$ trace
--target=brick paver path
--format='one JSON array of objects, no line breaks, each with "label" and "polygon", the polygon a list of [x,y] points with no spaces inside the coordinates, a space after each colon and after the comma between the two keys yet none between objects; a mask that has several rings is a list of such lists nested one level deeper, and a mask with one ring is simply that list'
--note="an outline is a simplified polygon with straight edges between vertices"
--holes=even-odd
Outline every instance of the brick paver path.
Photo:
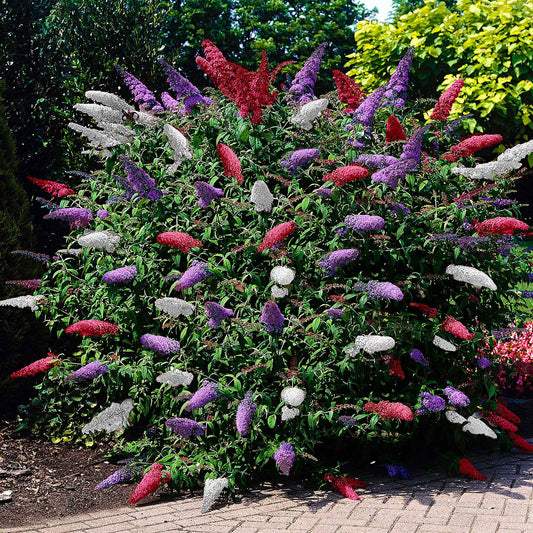
[{"label": "brick paver path", "polygon": [[360,477],[368,482],[367,488],[358,490],[362,501],[352,501],[332,492],[311,491],[295,485],[259,487],[229,506],[215,504],[212,511],[200,515],[201,497],[193,497],[159,503],[154,495],[151,501],[133,506],[64,518],[25,528],[0,528],[0,533],[109,533],[130,532],[157,533],[162,532],[211,533],[279,533],[283,531],[294,533],[533,533],[533,456],[519,451],[508,453],[478,454],[470,460],[488,478],[484,482],[424,473],[406,481],[392,480],[385,477]]}]

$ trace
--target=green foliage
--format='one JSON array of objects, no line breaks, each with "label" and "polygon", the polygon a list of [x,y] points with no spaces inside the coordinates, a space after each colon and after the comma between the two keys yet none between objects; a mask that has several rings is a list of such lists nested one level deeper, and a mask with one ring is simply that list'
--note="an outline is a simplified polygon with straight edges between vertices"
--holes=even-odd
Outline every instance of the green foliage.
[{"label": "green foliage", "polygon": [[[425,0],[392,0],[392,14],[395,21],[403,15],[410,13],[424,6]],[[448,8],[453,9],[458,0],[444,0],[444,2]]]},{"label": "green foliage", "polygon": [[439,91],[443,91],[458,77],[464,78],[465,85],[452,110],[452,118],[471,112],[476,115],[465,123],[470,132],[479,131],[502,134],[507,142],[529,138],[533,113],[533,66],[532,38],[529,21],[533,15],[532,2],[519,0],[488,2],[484,0],[459,0],[453,10],[437,0],[427,0],[421,8],[401,16],[393,25],[364,21],[358,24],[355,36],[357,52],[349,56],[350,74],[369,92],[385,82],[399,59],[410,45],[416,46],[412,83],[417,94],[424,97],[434,97],[436,83]]},{"label": "green foliage", "polygon": [[[395,189],[366,178],[337,187],[323,180],[326,173],[351,163],[359,153],[347,143],[349,121],[333,92],[328,95],[330,106],[307,132],[289,122],[295,110],[280,98],[263,116],[263,124],[253,125],[238,116],[236,106],[211,90],[214,105],[204,110],[194,109],[191,115],[165,113],[150,127],[135,126],[137,133],[130,143],[116,148],[92,180],[83,181],[76,197],[62,200],[60,205],[98,210],[106,206],[112,216],[92,221],[90,230],[108,230],[122,237],[114,253],[85,247],[78,256],[65,256],[52,264],[40,288],[48,303],[38,313],[58,338],[65,339],[65,327],[84,319],[106,320],[119,325],[120,335],[82,339],[74,350],[60,353],[62,362],[47,373],[21,423],[55,440],[84,440],[80,429],[108,404],[131,398],[135,407],[126,428],[113,436],[118,454],[146,456],[163,463],[172,476],[171,488],[195,488],[207,477],[228,476],[232,491],[256,477],[276,475],[272,455],[283,442],[293,444],[297,457],[292,473],[320,480],[326,471],[340,472],[342,462],[396,457],[414,444],[432,451],[465,449],[466,435],[451,431],[442,413],[415,417],[412,422],[383,418],[362,408],[367,401],[402,402],[415,411],[421,391],[440,393],[448,384],[465,389],[471,398],[470,407],[460,408],[465,417],[475,412],[482,399],[494,400],[497,391],[489,375],[476,367],[477,350],[488,330],[512,320],[516,279],[528,266],[517,247],[506,257],[500,256],[497,236],[463,251],[453,240],[429,238],[449,231],[466,236],[465,217],[478,220],[519,214],[514,206],[495,212],[492,202],[465,200],[466,211],[450,200],[479,186],[465,177],[452,175],[449,163],[429,157]],[[124,175],[117,156],[125,152],[166,192],[159,201],[135,198],[108,204],[108,198],[121,196],[114,175]],[[288,266],[297,272],[287,297],[277,300],[285,319],[282,334],[268,333],[261,322],[261,310],[271,296],[270,270],[275,266]],[[397,342],[391,354],[402,362],[404,380],[392,373],[383,354],[362,352],[350,356],[345,351],[358,335],[390,335]],[[176,126],[188,137],[193,158],[184,160],[174,176],[166,173],[174,158],[162,131],[165,122]],[[490,275],[499,290],[476,289],[445,274],[447,264],[470,265]],[[369,152],[400,156],[402,143],[385,144],[385,124],[391,110],[384,108],[377,111]],[[377,214],[386,220],[384,229],[369,233],[335,232],[349,214]],[[213,276],[184,291],[176,292],[170,275],[184,273],[196,259],[208,263]],[[207,380],[217,383],[225,396],[190,414],[185,410],[187,399]],[[280,165],[281,159],[296,149],[320,147],[321,157],[291,176]],[[182,439],[165,428],[166,419],[187,416],[207,426],[205,436]],[[239,436],[235,426],[236,408],[249,390],[258,406],[248,436]],[[360,256],[328,277],[317,262],[332,250],[357,248]],[[297,417],[282,422],[281,391],[289,385],[308,391]],[[110,371],[91,382],[76,384],[63,379],[81,366],[97,358],[107,362]],[[271,212],[257,213],[249,203],[252,184],[259,178],[266,181],[276,200]],[[402,300],[370,299],[357,283],[387,280],[403,290]],[[154,307],[156,298],[177,296],[195,305],[193,316],[172,318]],[[269,229],[292,220],[297,228],[278,248],[258,253],[257,247]],[[245,183],[226,177],[216,146],[221,142],[231,147],[241,161]],[[167,336],[181,343],[179,354],[161,355],[143,347],[139,339],[145,333]],[[186,253],[157,242],[158,233],[184,231],[203,243]],[[236,316],[214,330],[209,327],[204,304],[210,300],[232,309]],[[200,180],[224,189],[224,197],[200,209],[193,183]],[[440,330],[442,321],[451,314],[477,335],[474,339],[461,341]],[[139,274],[126,285],[102,283],[102,275],[109,270],[136,264]],[[172,367],[194,374],[192,385],[173,388],[154,379]],[[409,136],[421,126],[410,108],[397,113]],[[514,176],[497,177],[497,187],[484,193],[493,198],[505,193]],[[456,353],[442,350],[431,343],[436,333],[459,345]],[[439,310],[435,319],[424,316],[407,304],[420,301]],[[431,362],[426,368],[408,356],[417,347]],[[444,152],[457,141],[440,130],[439,147]],[[327,185],[334,191],[332,198],[322,199],[313,191]],[[342,319],[330,319],[325,311],[334,306],[345,311]],[[73,230],[67,244],[74,249],[84,229]],[[424,150],[437,157],[431,136],[424,142]],[[338,415],[353,416],[354,425],[344,425]],[[409,210],[391,209],[395,201]],[[144,433],[155,424],[156,436]]]}]

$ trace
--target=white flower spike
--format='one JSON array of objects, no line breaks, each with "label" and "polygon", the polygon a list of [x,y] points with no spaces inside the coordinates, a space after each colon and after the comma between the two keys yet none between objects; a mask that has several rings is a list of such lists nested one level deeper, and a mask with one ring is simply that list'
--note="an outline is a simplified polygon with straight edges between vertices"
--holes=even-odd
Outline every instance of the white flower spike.
[{"label": "white flower spike", "polygon": [[323,98],[323,99],[314,100],[301,106],[297,114],[291,117],[291,123],[298,125],[304,130],[308,131],[312,129],[312,121],[320,115],[322,111],[326,109],[329,103],[327,99]]},{"label": "white flower spike", "polygon": [[160,383],[169,384],[173,387],[184,385],[190,385],[194,377],[192,373],[178,370],[177,369],[173,369],[156,377],[156,381]]},{"label": "white flower spike", "polygon": [[261,180],[257,180],[254,184],[252,188],[250,202],[254,204],[256,212],[265,211],[270,212],[272,209],[272,205],[274,198],[265,182]]},{"label": "white flower spike", "polygon": [[287,285],[291,284],[295,277],[295,271],[291,268],[280,266],[275,266],[271,271],[270,275],[270,279],[279,285]]},{"label": "white flower spike", "polygon": [[166,136],[170,146],[173,151],[173,159],[176,162],[167,169],[168,174],[174,174],[181,164],[183,158],[187,159],[191,159],[193,155],[189,148],[189,144],[185,136],[178,130],[168,124],[165,124],[163,130],[164,135]]},{"label": "white flower spike", "polygon": [[194,312],[195,307],[194,305],[183,300],[178,298],[165,297],[156,300],[155,305],[157,308],[173,317],[179,317],[180,315],[189,316]]},{"label": "white flower spike", "polygon": [[451,274],[455,280],[472,284],[476,288],[486,287],[492,290],[497,290],[497,287],[493,280],[486,274],[472,267],[461,265],[457,265],[449,264],[446,269],[446,274]]},{"label": "white flower spike", "polygon": [[295,387],[290,387],[284,389],[281,394],[281,399],[288,405],[294,407],[301,405],[304,401],[306,397],[306,391],[302,389]]},{"label": "white flower spike", "polygon": [[207,512],[211,508],[215,501],[224,489],[228,487],[228,478],[218,478],[216,479],[207,479],[205,482],[201,512],[203,514]]},{"label": "white flower spike", "polygon": [[98,414],[94,419],[82,428],[82,433],[86,434],[103,430],[109,433],[115,431],[122,429],[130,414],[133,409],[133,399],[128,398],[120,404],[115,402]]},{"label": "white flower spike", "polygon": [[457,350],[456,346],[442,338],[442,337],[435,335],[432,342],[434,345],[444,350],[449,351],[455,352]]},{"label": "white flower spike", "polygon": [[396,342],[392,337],[379,335],[363,335],[356,337],[354,342],[355,346],[345,348],[344,351],[352,357],[354,357],[362,350],[370,354],[391,349],[395,346]]}]

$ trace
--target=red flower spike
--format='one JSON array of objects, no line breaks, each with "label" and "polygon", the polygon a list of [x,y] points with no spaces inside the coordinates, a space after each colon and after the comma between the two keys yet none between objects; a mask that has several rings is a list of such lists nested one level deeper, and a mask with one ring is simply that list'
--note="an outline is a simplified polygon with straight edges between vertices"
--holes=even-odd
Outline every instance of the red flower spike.
[{"label": "red flower spike", "polygon": [[509,436],[511,439],[515,447],[521,449],[526,452],[529,453],[533,453],[533,445],[531,444],[514,432],[509,432]]},{"label": "red flower spike", "polygon": [[224,168],[226,176],[230,177],[234,177],[239,185],[242,185],[243,181],[242,169],[241,164],[238,158],[231,148],[223,143],[219,143],[216,148],[221,158]]},{"label": "red flower spike", "polygon": [[329,482],[332,484],[332,488],[346,497],[353,500],[360,500],[360,498],[356,492],[355,492],[354,488],[362,488],[366,487],[366,482],[357,480],[353,478],[347,477],[335,477],[330,474],[324,474],[324,480]]},{"label": "red flower spike", "polygon": [[412,411],[409,407],[404,404],[400,402],[394,402],[382,401],[378,403],[376,411],[380,417],[380,418],[385,419],[393,418],[406,421],[411,421],[414,419],[414,415]]},{"label": "red flower spike", "polygon": [[460,159],[459,158],[457,155],[450,153],[446,153],[441,156],[441,160],[444,160],[450,163],[456,162]]},{"label": "red flower spike", "polygon": [[213,82],[225,96],[235,102],[239,109],[239,113],[244,119],[251,111],[253,114],[251,122],[256,124],[261,123],[262,110],[261,106],[268,106],[273,104],[277,96],[276,92],[270,93],[269,88],[273,73],[269,71],[266,52],[262,51],[262,59],[257,72],[251,72],[238,65],[227,61],[219,49],[210,40],[203,40],[202,45],[206,58],[196,57],[196,61],[199,67],[210,77]]},{"label": "red flower spike", "polygon": [[363,409],[367,412],[376,412],[377,410],[377,404],[374,402],[368,402],[364,405]]},{"label": "red flower spike", "polygon": [[262,242],[258,247],[258,252],[262,252],[263,250],[268,249],[272,247],[286,239],[296,228],[296,224],[293,222],[287,222],[276,226],[267,233],[264,238]]},{"label": "red flower spike", "polygon": [[513,423],[506,419],[494,413],[494,412],[489,411],[482,413],[484,418],[490,423],[494,426],[500,429],[507,431],[516,432],[518,429]]},{"label": "red flower spike", "polygon": [[33,363],[11,374],[10,378],[14,379],[22,377],[28,377],[33,376],[39,373],[45,372],[60,362],[57,355],[49,352],[47,357],[36,361]]},{"label": "red flower spike", "polygon": [[65,329],[65,333],[69,334],[72,333],[77,333],[83,336],[96,337],[111,334],[119,334],[119,326],[105,321],[95,320],[81,320],[69,326]]},{"label": "red flower spike", "polygon": [[474,220],[473,228],[479,236],[490,235],[508,235],[512,234],[516,231],[526,231],[529,229],[529,225],[512,217],[496,217],[480,222]]},{"label": "red flower spike", "polygon": [[390,115],[387,120],[386,127],[386,144],[393,142],[403,140],[407,140],[406,135],[400,122],[394,115]]},{"label": "red flower spike", "polygon": [[401,365],[401,360],[395,358],[391,355],[386,355],[388,356],[384,356],[384,359],[389,368],[390,375],[394,376],[402,380],[405,378],[405,375]]},{"label": "red flower spike", "polygon": [[368,171],[365,167],[355,166],[350,165],[348,166],[341,167],[335,170],[331,173],[325,175],[323,179],[324,182],[330,181],[334,181],[336,186],[340,187],[344,185],[349,182],[364,178],[368,175]]},{"label": "red flower spike", "polygon": [[468,331],[468,330],[462,323],[451,316],[448,316],[441,325],[441,329],[450,333],[461,339],[468,340],[474,339],[476,335]]},{"label": "red flower spike", "polygon": [[202,248],[202,243],[188,234],[183,232],[172,232],[165,232],[157,235],[156,239],[158,243],[168,245],[179,249],[184,252],[189,252],[192,247]]},{"label": "red flower spike", "polygon": [[459,157],[467,157],[484,148],[500,143],[503,139],[501,135],[498,134],[488,135],[477,135],[470,137],[451,147],[450,150],[453,154]]},{"label": "red flower spike", "polygon": [[496,412],[498,415],[506,419],[515,424],[519,424],[521,423],[521,419],[507,408],[499,399],[498,402]]},{"label": "red flower spike", "polygon": [[436,308],[434,308],[430,307],[425,304],[412,302],[413,303],[409,303],[409,306],[414,307],[423,313],[428,315],[429,318],[435,318],[438,312]]},{"label": "red flower spike", "polygon": [[33,177],[27,176],[27,179],[40,188],[47,192],[53,196],[62,197],[71,195],[75,195],[75,191],[71,189],[66,185],[62,183],[47,180],[43,180]]},{"label": "red flower spike", "polygon": [[453,82],[451,86],[446,89],[439,99],[429,118],[430,120],[441,121],[446,121],[451,111],[452,106],[464,85],[464,81],[460,78]]},{"label": "red flower spike", "polygon": [[360,104],[366,96],[360,85],[352,78],[347,76],[339,70],[333,70],[333,74],[338,96],[341,103],[346,103],[349,105],[342,111],[345,113],[352,113]]},{"label": "red flower spike", "polygon": [[472,464],[468,459],[464,458],[459,460],[459,473],[467,476],[473,479],[482,481],[486,481],[486,475],[481,474]]},{"label": "red flower spike", "polygon": [[[160,463],[154,463],[149,470],[144,476],[139,484],[135,489],[130,498],[130,504],[136,504],[142,499],[151,494],[163,483],[167,483],[170,479],[170,475],[167,471],[162,471],[163,465]],[[167,477],[163,479],[163,475]]]}]

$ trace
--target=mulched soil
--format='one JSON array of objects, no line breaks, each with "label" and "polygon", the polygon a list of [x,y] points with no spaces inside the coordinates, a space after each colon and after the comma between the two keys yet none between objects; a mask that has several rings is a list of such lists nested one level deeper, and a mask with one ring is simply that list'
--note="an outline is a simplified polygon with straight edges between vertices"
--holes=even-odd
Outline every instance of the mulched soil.
[{"label": "mulched soil", "polygon": [[[56,444],[14,433],[15,423],[0,421],[0,493],[7,490],[13,491],[12,501],[0,504],[0,527],[14,527],[34,524],[82,513],[127,506],[135,484],[116,485],[107,489],[95,490],[96,485],[120,467],[105,459],[105,454],[112,448],[111,444],[96,444],[92,447],[79,446],[66,443]],[[508,404],[509,409],[522,418],[518,433],[525,438],[533,438],[533,399],[521,404]],[[156,493],[158,499],[166,499],[171,496],[166,487]]]},{"label": "mulched soil", "polygon": [[111,448],[110,444],[89,447],[73,445],[68,443],[53,444],[49,442],[27,437],[23,437],[13,431],[16,425],[8,422],[0,422],[0,493],[9,490],[13,492],[11,502],[0,503],[0,527],[15,527],[40,523],[44,521],[82,513],[126,506],[135,485],[119,485],[101,490],[93,489],[96,485],[120,467],[106,460],[103,455]]}]

